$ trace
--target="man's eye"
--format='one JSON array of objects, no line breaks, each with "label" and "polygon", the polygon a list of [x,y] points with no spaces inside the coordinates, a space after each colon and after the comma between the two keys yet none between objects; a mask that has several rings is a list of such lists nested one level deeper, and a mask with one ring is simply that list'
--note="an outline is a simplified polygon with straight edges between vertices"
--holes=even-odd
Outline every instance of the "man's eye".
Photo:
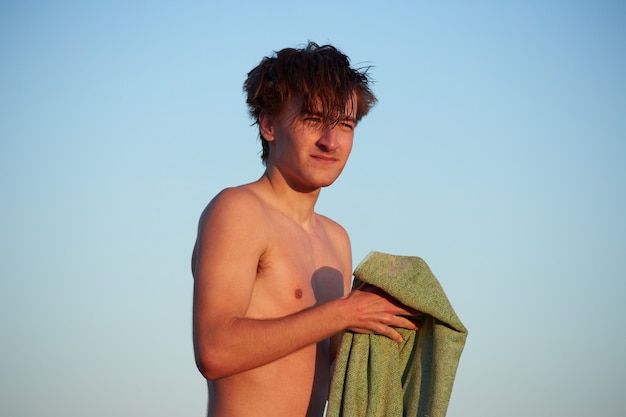
[{"label": "man's eye", "polygon": [[324,121],[321,117],[311,116],[310,117],[306,117],[303,119],[305,127],[306,126],[312,129],[321,129],[324,123]]},{"label": "man's eye", "polygon": [[341,122],[340,125],[345,128],[352,130],[354,129],[354,124],[351,122]]}]

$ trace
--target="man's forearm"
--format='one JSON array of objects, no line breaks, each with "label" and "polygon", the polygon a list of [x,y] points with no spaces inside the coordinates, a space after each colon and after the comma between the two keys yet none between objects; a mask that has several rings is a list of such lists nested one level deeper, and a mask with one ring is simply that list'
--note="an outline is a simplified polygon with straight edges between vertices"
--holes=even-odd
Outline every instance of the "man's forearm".
[{"label": "man's forearm", "polygon": [[202,324],[196,323],[195,341],[198,366],[206,379],[216,379],[246,371],[267,364],[292,353],[302,348],[330,337],[344,330],[348,324],[342,311],[345,304],[345,299],[338,299],[281,318],[269,319],[234,318],[226,323],[210,328],[198,328]]}]

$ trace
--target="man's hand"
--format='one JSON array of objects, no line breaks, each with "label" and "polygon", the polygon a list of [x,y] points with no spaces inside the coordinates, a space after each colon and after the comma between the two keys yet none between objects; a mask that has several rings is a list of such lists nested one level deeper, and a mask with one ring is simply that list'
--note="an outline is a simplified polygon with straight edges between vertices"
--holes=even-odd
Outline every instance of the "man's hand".
[{"label": "man's hand", "polygon": [[404,305],[377,287],[368,284],[364,284],[352,291],[345,299],[352,307],[354,314],[350,319],[353,323],[347,329],[359,333],[384,335],[398,342],[402,342],[403,338],[394,328],[403,328],[413,330],[418,330],[420,325],[408,318],[420,315],[420,312]]}]

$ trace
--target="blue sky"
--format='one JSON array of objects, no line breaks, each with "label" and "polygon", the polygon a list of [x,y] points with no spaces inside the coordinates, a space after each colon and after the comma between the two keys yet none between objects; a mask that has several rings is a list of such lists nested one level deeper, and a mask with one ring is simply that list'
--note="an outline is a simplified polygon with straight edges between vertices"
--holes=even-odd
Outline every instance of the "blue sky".
[{"label": "blue sky", "polygon": [[317,210],[341,222],[351,235],[355,265],[371,250],[422,257],[430,264],[470,334],[460,363],[448,417],[613,416],[626,413],[625,306],[626,270],[626,4],[618,1],[449,1],[323,2],[80,2],[3,2],[0,6],[0,314],[0,414],[10,416],[200,416],[207,406],[204,382],[194,365],[191,342],[191,279],[189,260],[199,213],[220,189],[257,179],[262,173],[256,132],[247,115],[241,88],[246,73],[271,51],[312,41],[335,44],[350,56],[355,66],[372,65],[378,104],[357,129],[353,155],[341,178],[321,194]]}]

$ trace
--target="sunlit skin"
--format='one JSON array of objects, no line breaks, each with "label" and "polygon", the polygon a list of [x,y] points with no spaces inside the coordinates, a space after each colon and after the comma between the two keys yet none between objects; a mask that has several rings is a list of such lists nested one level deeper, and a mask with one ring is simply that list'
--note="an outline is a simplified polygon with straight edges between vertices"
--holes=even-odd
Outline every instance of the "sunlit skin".
[{"label": "sunlit skin", "polygon": [[264,175],[255,182],[223,191],[209,204],[201,217],[192,265],[195,280],[194,297],[194,343],[198,367],[209,383],[209,417],[317,417],[322,415],[329,388],[330,368],[340,336],[344,330],[381,334],[398,341],[402,338],[393,327],[416,329],[416,325],[402,316],[416,313],[371,288],[349,292],[352,271],[350,242],[346,231],[335,222],[313,211],[322,187],[332,184],[342,172],[352,148],[355,127],[354,114],[350,112],[329,124],[315,114],[301,114],[301,99],[294,97],[288,101],[281,115],[261,114],[259,121],[262,134],[269,142],[270,151]]},{"label": "sunlit skin", "polygon": [[270,151],[267,174],[270,178],[276,176],[278,172],[290,187],[301,192],[314,192],[317,198],[320,188],[331,185],[341,173],[351,152],[354,135],[354,130],[356,125],[354,112],[348,104],[346,108],[346,114],[339,116],[338,120],[329,122],[324,120],[319,114],[301,114],[301,99],[297,97],[291,100],[281,116],[277,118],[262,113],[260,118],[261,132],[269,143]]}]

